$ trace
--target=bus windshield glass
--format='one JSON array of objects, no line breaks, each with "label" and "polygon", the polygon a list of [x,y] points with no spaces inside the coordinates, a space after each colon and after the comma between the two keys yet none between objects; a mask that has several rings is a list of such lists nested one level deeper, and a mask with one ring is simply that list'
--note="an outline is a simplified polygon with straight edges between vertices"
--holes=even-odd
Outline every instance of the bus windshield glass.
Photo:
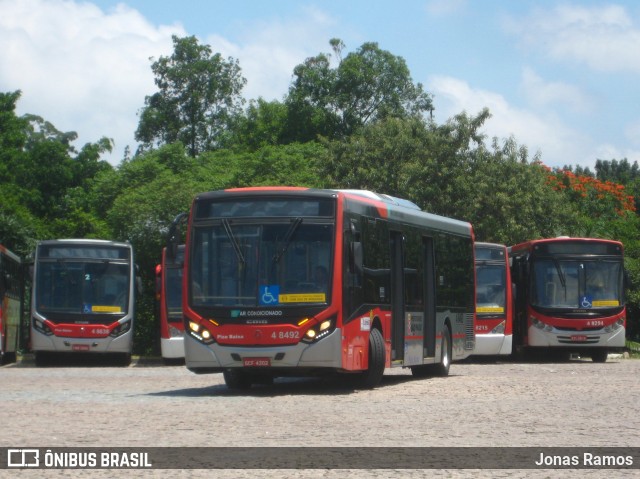
[{"label": "bus windshield glass", "polygon": [[259,307],[295,305],[328,302],[334,229],[332,222],[318,222],[300,217],[272,220],[258,223],[247,221],[241,223],[222,220],[194,228],[190,276],[190,301],[194,307],[233,306]]},{"label": "bus windshield glass", "polygon": [[622,306],[623,302],[622,296],[621,271],[622,265],[620,261],[591,260],[567,260],[555,259],[539,259],[533,262],[532,305],[547,308],[589,309],[594,308],[608,308]]},{"label": "bus windshield glass", "polygon": [[505,313],[506,291],[505,265],[478,265],[476,270],[477,280],[476,293],[477,313]]},{"label": "bus windshield glass", "polygon": [[71,248],[70,250],[49,247],[47,252],[41,251],[38,267],[36,290],[36,301],[37,309],[42,312],[61,312],[85,314],[128,313],[130,264],[125,260],[120,258],[121,254],[117,249],[107,250],[108,255],[102,255],[94,249]]}]

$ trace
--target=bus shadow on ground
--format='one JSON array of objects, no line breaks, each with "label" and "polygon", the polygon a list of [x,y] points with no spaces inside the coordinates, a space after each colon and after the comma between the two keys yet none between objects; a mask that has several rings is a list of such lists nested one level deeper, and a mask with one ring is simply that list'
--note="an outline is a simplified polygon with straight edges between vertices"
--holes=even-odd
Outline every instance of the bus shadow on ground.
[{"label": "bus shadow on ground", "polygon": [[38,359],[24,361],[24,365],[34,366],[40,368],[65,367],[89,368],[94,367],[126,367],[130,365],[131,361],[130,356],[116,353],[71,353],[58,352],[54,353],[39,353]]},{"label": "bus shadow on ground", "polygon": [[[161,397],[204,397],[217,396],[274,397],[292,395],[306,396],[311,395],[348,395],[371,391],[354,386],[347,378],[340,376],[332,377],[286,377],[276,378],[272,384],[254,384],[251,388],[242,390],[230,389],[224,384],[218,384],[203,388],[191,388],[153,392],[146,395]],[[373,390],[383,390],[384,388],[408,382],[429,380],[429,378],[419,379],[414,378],[410,375],[389,375],[383,377],[380,384]]]},{"label": "bus shadow on ground", "polygon": [[[561,354],[556,353],[552,354],[546,352],[542,353],[529,353],[515,357],[513,356],[471,356],[457,363],[462,365],[469,364],[485,364],[489,365],[508,364],[567,364],[593,363],[593,360],[588,356],[583,356],[576,354],[565,353]],[[611,363],[618,362],[618,357],[610,355],[606,362]]]}]

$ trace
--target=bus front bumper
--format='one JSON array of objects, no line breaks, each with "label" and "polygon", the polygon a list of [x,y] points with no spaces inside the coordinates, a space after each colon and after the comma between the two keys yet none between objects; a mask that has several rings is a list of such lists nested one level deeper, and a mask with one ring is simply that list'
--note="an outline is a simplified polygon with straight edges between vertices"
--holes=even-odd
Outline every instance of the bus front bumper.
[{"label": "bus front bumper", "polygon": [[509,355],[512,351],[512,335],[496,334],[476,334],[475,339],[475,347],[472,355]]},{"label": "bus front bumper", "polygon": [[219,372],[228,368],[243,368],[252,358],[263,360],[268,359],[269,368],[282,368],[286,369],[299,368],[309,369],[322,368],[337,369],[341,368],[341,330],[337,329],[316,343],[308,344],[301,342],[294,345],[283,345],[252,347],[232,346],[225,346],[215,343],[206,345],[187,334],[184,341],[185,361],[187,368],[193,372]]},{"label": "bus front bumper", "polygon": [[180,336],[182,337],[161,338],[161,354],[163,358],[170,359],[185,358],[184,337]]},{"label": "bus front bumper", "polygon": [[607,332],[604,330],[583,332],[577,331],[561,331],[554,328],[550,331],[545,331],[534,326],[530,326],[528,332],[528,345],[534,347],[563,347],[568,349],[597,348],[605,348],[613,350],[617,350],[625,347],[625,328],[621,327],[613,331]]}]

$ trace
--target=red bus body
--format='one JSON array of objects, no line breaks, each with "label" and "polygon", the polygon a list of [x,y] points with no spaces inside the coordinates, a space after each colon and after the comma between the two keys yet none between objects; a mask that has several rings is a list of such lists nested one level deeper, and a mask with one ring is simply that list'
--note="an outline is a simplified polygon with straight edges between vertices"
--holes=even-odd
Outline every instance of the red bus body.
[{"label": "red bus body", "polygon": [[179,245],[175,258],[169,259],[167,253],[167,249],[163,247],[161,264],[156,267],[156,295],[158,316],[160,325],[161,347],[161,354],[164,359],[175,359],[184,358],[184,324],[182,314],[182,280],[184,253],[184,245]]},{"label": "red bus body", "polygon": [[381,378],[385,367],[409,367],[415,375],[421,375],[431,366],[443,373],[448,372],[449,361],[468,357],[474,348],[474,294],[473,233],[471,224],[422,212],[410,202],[370,192],[281,188],[247,188],[206,193],[196,197],[191,208],[185,250],[185,269],[183,305],[185,324],[185,356],[187,368],[196,373],[224,372],[228,387],[243,387],[278,376],[341,372],[363,377],[366,386],[373,387]]},{"label": "red bus body", "polygon": [[476,242],[475,248],[476,282],[476,346],[473,355],[510,355],[512,351],[513,327],[513,303],[511,278],[507,246],[499,244]]},{"label": "red bus body", "polygon": [[512,276],[516,289],[514,328],[515,346],[521,350],[558,351],[587,355],[597,362],[606,362],[608,352],[623,350],[625,344],[626,312],[624,300],[624,281],[623,246],[620,242],[600,239],[559,237],[551,239],[533,240],[510,247],[509,252],[512,269]]},{"label": "red bus body", "polygon": [[22,263],[19,257],[0,244],[0,364],[15,362],[20,340],[20,328],[24,295],[24,287]]}]

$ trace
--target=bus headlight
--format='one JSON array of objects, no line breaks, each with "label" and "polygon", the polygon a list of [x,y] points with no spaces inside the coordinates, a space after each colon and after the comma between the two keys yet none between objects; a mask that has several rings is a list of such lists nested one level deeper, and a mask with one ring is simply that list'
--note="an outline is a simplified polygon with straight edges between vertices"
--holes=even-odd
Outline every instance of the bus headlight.
[{"label": "bus headlight", "polygon": [[189,321],[188,326],[188,332],[192,337],[205,344],[210,344],[214,342],[213,336],[209,330],[200,324],[194,321]]},{"label": "bus headlight", "polygon": [[172,338],[178,338],[183,336],[183,331],[175,327],[171,326],[169,326],[169,336]]},{"label": "bus headlight", "polygon": [[47,336],[49,336],[53,335],[53,331],[49,328],[49,326],[39,319],[36,318],[32,318],[33,324],[34,329],[43,334]]},{"label": "bus headlight", "polygon": [[624,324],[624,318],[620,318],[614,323],[610,325],[605,327],[604,330],[607,333],[609,333],[617,330],[621,328]]},{"label": "bus headlight", "polygon": [[538,329],[543,330],[547,332],[551,332],[553,329],[553,327],[539,320],[534,316],[530,316],[530,320],[534,327]]},{"label": "bus headlight", "polygon": [[505,321],[503,321],[497,325],[491,332],[493,334],[504,334],[505,330]]},{"label": "bus headlight", "polygon": [[331,318],[320,322],[309,329],[304,335],[302,341],[306,343],[312,343],[317,341],[329,335],[335,328],[335,318]]},{"label": "bus headlight", "polygon": [[113,337],[117,337],[122,335],[129,331],[131,327],[131,320],[124,321],[126,322],[120,324],[115,328],[111,331],[110,336]]}]

